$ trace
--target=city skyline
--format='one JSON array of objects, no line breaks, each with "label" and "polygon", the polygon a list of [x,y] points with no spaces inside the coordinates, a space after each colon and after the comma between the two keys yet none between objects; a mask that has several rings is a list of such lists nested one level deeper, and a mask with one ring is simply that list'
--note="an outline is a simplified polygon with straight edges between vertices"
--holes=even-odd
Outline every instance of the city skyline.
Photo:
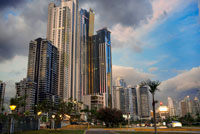
[{"label": "city skyline", "polygon": [[[103,1],[89,2],[89,0],[79,2],[83,8],[89,9],[90,7],[93,9],[97,16],[95,20],[97,26],[95,26],[95,31],[102,27],[108,25],[109,30],[112,32],[112,41],[113,47],[112,52],[113,56],[113,81],[115,81],[118,75],[124,78],[128,85],[135,85],[146,78],[157,79],[163,81],[161,87],[161,94],[163,95],[167,93],[166,97],[171,96],[170,91],[177,91],[177,95],[181,91],[186,91],[195,89],[199,89],[200,85],[198,82],[200,78],[198,75],[200,73],[198,57],[198,46],[197,46],[199,34],[198,29],[199,29],[198,12],[198,1],[194,0],[180,4],[180,0],[171,1],[166,4],[163,4],[163,0],[157,0],[151,3],[146,1],[140,2],[139,1],[138,6],[146,6],[149,12],[145,11],[143,12],[137,7],[131,11],[137,11],[142,14],[138,17],[133,12],[133,20],[127,19],[127,15],[123,15],[119,14],[118,17],[111,18],[114,11],[120,10],[116,7],[111,10],[107,9],[108,18],[103,14],[106,12],[99,9],[106,3]],[[29,40],[42,36],[43,38],[45,36],[47,19],[46,18],[48,12],[47,7],[50,0],[37,2],[33,0],[34,1],[25,1],[21,4],[25,6],[21,9],[19,9],[18,5],[9,5],[5,8],[1,9],[1,13],[4,17],[4,20],[1,20],[0,27],[2,32],[3,27],[11,23],[11,27],[14,27],[13,31],[20,32],[21,29],[22,35],[27,32],[28,33],[25,37]],[[13,38],[11,41],[8,41],[11,45],[11,48],[2,46],[0,49],[2,53],[7,50],[9,54],[0,55],[0,67],[2,67],[0,79],[7,83],[6,92],[6,96],[11,96],[15,94],[14,83],[20,80],[26,76],[27,60],[28,44],[25,40],[21,41],[21,37],[19,34],[20,38],[18,39]],[[33,34],[28,32],[31,28],[31,22],[28,21],[28,14],[38,18],[37,24],[33,25],[34,31],[37,31]],[[37,5],[43,12],[39,15],[35,8]],[[16,21],[16,23],[20,23],[19,27],[15,28],[16,25],[12,24],[11,21]],[[5,34],[1,33],[5,36],[9,37],[9,29]],[[164,8],[159,10],[159,3]],[[101,23],[102,14],[105,20]],[[117,5],[119,1],[115,1],[113,5]],[[16,46],[12,46],[15,43],[19,45],[17,49]],[[26,10],[30,10],[30,12],[25,13]],[[173,32],[175,35],[168,35]],[[124,12],[128,14],[129,12],[125,10]],[[39,32],[40,27],[43,32]],[[3,43],[4,39],[1,39],[1,43]],[[18,65],[19,61],[21,61],[21,65]],[[107,4],[108,8],[112,5]],[[127,6],[126,2],[123,6]],[[108,23],[110,18],[112,21]],[[96,5],[99,4],[99,8]],[[189,36],[191,38],[185,38]],[[185,78],[188,78],[186,82]],[[185,81],[183,82],[177,82],[179,81]]]}]

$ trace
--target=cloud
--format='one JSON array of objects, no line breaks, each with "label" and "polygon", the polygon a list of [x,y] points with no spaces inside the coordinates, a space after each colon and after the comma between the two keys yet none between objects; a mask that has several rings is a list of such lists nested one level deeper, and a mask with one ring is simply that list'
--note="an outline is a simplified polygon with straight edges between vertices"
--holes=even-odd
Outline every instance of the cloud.
[{"label": "cloud", "polygon": [[[138,53],[142,52],[144,48],[156,46],[147,40],[145,40],[145,36],[149,34],[153,29],[161,24],[166,20],[168,16],[180,10],[180,8],[184,8],[187,4],[191,2],[191,1],[182,2],[181,0],[168,0],[166,3],[166,0],[152,0],[151,2],[152,12],[149,14],[151,17],[146,16],[146,19],[141,19],[140,22],[139,20],[137,25],[133,24],[135,23],[129,25],[125,25],[122,23],[118,22],[117,24],[113,23],[113,25],[111,29],[113,40],[113,44],[114,48],[125,47],[131,48],[133,51]],[[141,8],[141,10],[146,10],[143,8]]]},{"label": "cloud", "polygon": [[159,87],[161,90],[160,94],[165,97],[170,96],[176,98],[181,92],[192,91],[195,89],[196,89],[200,90],[200,67],[195,67],[188,71],[182,72],[182,73],[177,75],[177,76],[162,82],[160,86]]},{"label": "cloud", "polygon": [[153,72],[158,70],[158,68],[156,67],[152,67],[148,69],[149,72]]},{"label": "cloud", "polygon": [[10,99],[10,98],[15,96],[16,95],[15,82],[12,80],[7,80],[9,81],[5,81],[6,85],[5,96],[5,98]]},{"label": "cloud", "polygon": [[114,81],[118,78],[116,77],[120,77],[124,78],[127,83],[128,84],[133,86],[138,84],[142,81],[146,80],[150,78],[152,78],[155,76],[152,74],[143,72],[139,70],[132,67],[128,67],[120,66],[113,65],[112,67],[113,81]]},{"label": "cloud", "polygon": [[2,10],[9,7],[14,7],[14,8],[19,6],[21,3],[26,2],[26,0],[2,0],[0,3],[0,10]]},{"label": "cloud", "polygon": [[[28,53],[29,41],[39,37],[45,37],[46,35],[46,28],[48,8],[48,2],[44,0],[34,0],[29,2],[21,4],[22,5],[15,10],[15,11],[20,12],[16,15],[15,15],[11,13],[7,14],[7,19],[3,19],[0,20],[0,49],[0,62],[11,59],[17,55],[26,56],[27,56]],[[2,18],[4,14],[1,12],[0,14]]]},{"label": "cloud", "polygon": [[[93,8],[96,13],[96,19],[95,24],[99,29],[106,26],[110,28],[112,33],[113,43],[113,47],[128,47],[132,48],[136,52],[142,52],[143,48],[149,44],[140,38],[143,34],[149,32],[148,28],[152,26],[155,21],[159,20],[163,14],[167,15],[173,6],[178,4],[173,4],[178,0],[165,2],[162,0],[156,0],[152,1],[146,0],[127,0],[122,3],[122,0],[109,0],[109,2],[106,0],[80,0],[80,7]],[[28,47],[29,41],[34,39],[38,37],[46,37],[46,30],[48,7],[48,3],[52,1],[58,3],[58,1],[54,0],[18,0],[17,2],[13,0],[6,0],[1,2],[1,6],[10,11],[6,13],[6,20],[5,17],[5,12],[0,10],[0,17],[5,19],[0,19],[0,62],[11,59],[17,55],[27,56],[28,52]]]},{"label": "cloud", "polygon": [[141,21],[145,21],[152,16],[152,8],[151,1],[147,0],[125,0],[127,1],[121,0],[80,0],[80,5],[84,7],[89,7],[93,8],[98,16],[99,16],[100,20],[99,20],[101,27],[105,27],[106,26],[111,27],[114,25],[119,23],[125,26],[133,26],[135,27],[139,25]]}]

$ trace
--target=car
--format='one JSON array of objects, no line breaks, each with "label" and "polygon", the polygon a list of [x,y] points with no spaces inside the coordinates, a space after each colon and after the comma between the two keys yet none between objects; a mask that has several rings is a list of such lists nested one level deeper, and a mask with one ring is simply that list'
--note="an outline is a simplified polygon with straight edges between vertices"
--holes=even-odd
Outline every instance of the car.
[{"label": "car", "polygon": [[141,127],[145,127],[147,125],[145,123],[141,123]]},{"label": "car", "polygon": [[79,125],[79,123],[77,122],[71,122],[71,125]]},{"label": "car", "polygon": [[140,124],[136,124],[136,127],[140,127]]},{"label": "car", "polygon": [[181,128],[182,127],[182,123],[177,121],[173,121],[166,126],[170,128],[175,128],[180,127]]}]

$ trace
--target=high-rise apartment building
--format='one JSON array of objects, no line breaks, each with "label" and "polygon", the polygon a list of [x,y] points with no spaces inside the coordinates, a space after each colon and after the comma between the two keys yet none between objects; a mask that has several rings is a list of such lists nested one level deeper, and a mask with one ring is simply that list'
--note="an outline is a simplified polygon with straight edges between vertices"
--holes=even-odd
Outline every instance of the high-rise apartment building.
[{"label": "high-rise apartment building", "polygon": [[200,113],[200,102],[198,98],[196,96],[194,99],[194,108],[195,112],[194,110],[195,114]]},{"label": "high-rise apartment building", "polygon": [[173,101],[171,97],[168,97],[168,102],[169,116],[171,117],[175,116],[175,110]]},{"label": "high-rise apartment building", "polygon": [[6,83],[5,83],[2,81],[0,81],[0,114],[2,111],[4,103],[4,99],[5,93]]},{"label": "high-rise apartment building", "polygon": [[78,96],[80,93],[79,94],[80,88],[80,73],[79,75],[80,59],[80,52],[78,48],[80,47],[78,44],[78,35],[77,37],[78,31],[78,0],[62,0],[60,6],[56,6],[54,3],[50,3],[48,9],[48,14],[47,35],[47,39],[51,41],[58,48],[59,56],[58,78],[58,94],[64,101],[68,101],[68,99],[79,100]]},{"label": "high-rise apartment building", "polygon": [[80,61],[79,69],[80,83],[80,90],[79,95],[80,101],[83,95],[88,95],[89,93],[88,88],[89,78],[88,80],[89,75],[88,64],[89,54],[88,56],[89,51],[88,46],[89,37],[93,36],[94,30],[94,15],[95,15],[92,9],[89,10],[89,13],[87,10],[83,9],[81,9],[79,15],[79,21],[78,42],[80,47],[77,47],[80,49],[78,50],[80,55],[78,56]]},{"label": "high-rise apartment building", "polygon": [[181,112],[179,113],[181,113],[181,117],[184,117],[187,113],[188,115],[187,105],[187,101],[186,103],[183,99],[182,102],[181,100],[179,106],[180,104],[180,108]]},{"label": "high-rise apartment building", "polygon": [[187,113],[191,113],[191,107],[189,103],[190,101],[190,96],[185,96],[183,101],[186,103],[186,111]]},{"label": "high-rise apartment building", "polygon": [[138,116],[137,107],[137,99],[136,88],[134,88],[130,86],[128,86],[128,88],[123,87],[119,86],[114,86],[113,89],[112,98],[113,96],[113,108],[115,108],[121,110],[123,114],[127,115],[129,114],[131,118],[131,119],[136,120]]},{"label": "high-rise apartment building", "polygon": [[22,108],[21,106],[18,112],[22,113],[26,112],[30,112],[30,114],[33,114],[34,112],[35,101],[36,97],[35,97],[37,89],[37,83],[34,82],[29,79],[25,78],[19,82],[15,83],[16,91],[17,96],[18,96],[22,97],[24,102],[25,102],[25,104]]},{"label": "high-rise apartment building", "polygon": [[129,106],[131,118],[135,120],[135,118],[136,120],[138,116],[138,112],[137,99],[137,95],[136,88],[134,87],[128,87],[129,91],[129,95],[130,93],[129,98],[130,106]]},{"label": "high-rise apartment building", "polygon": [[122,111],[123,114],[126,114],[125,101],[125,92],[124,87],[116,86],[114,86],[113,89],[113,95],[112,93],[113,101],[113,108],[115,108]]},{"label": "high-rise apartment building", "polygon": [[37,88],[35,98],[35,103],[41,102],[45,100],[50,101],[58,100],[58,88],[57,84],[58,70],[58,54],[57,49],[53,44],[52,46],[51,42],[45,39],[44,39],[39,38],[35,40],[30,42],[29,51],[28,65],[27,78],[31,81],[35,82],[37,84]]},{"label": "high-rise apartment building", "polygon": [[112,95],[111,97],[112,91],[112,65],[111,48],[111,44],[110,31],[107,30],[107,28],[103,28],[103,29],[97,31],[97,34],[90,37],[88,47],[88,54],[89,58],[88,67],[88,72],[89,76],[88,79],[89,84],[88,91],[89,94],[105,94],[106,106],[111,107],[112,107]]},{"label": "high-rise apartment building", "polygon": [[138,116],[142,119],[148,119],[150,116],[149,101],[149,92],[147,87],[140,87],[138,86],[136,90],[137,90],[137,100],[138,112]]}]

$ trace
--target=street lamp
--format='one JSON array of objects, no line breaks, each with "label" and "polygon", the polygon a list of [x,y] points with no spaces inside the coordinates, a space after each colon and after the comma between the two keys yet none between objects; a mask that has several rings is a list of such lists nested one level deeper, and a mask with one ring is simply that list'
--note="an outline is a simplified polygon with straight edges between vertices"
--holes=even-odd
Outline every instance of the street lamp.
[{"label": "street lamp", "polygon": [[52,129],[56,128],[55,127],[55,120],[54,122],[55,115],[53,113],[52,118]]},{"label": "street lamp", "polygon": [[39,116],[43,113],[40,111],[36,114]]},{"label": "street lamp", "polygon": [[14,124],[12,114],[12,110],[13,112],[16,108],[16,105],[10,105],[11,113],[10,123],[9,127],[10,125],[9,132],[10,134],[14,133]]},{"label": "street lamp", "polygon": [[40,116],[42,113],[40,110],[38,113],[37,111],[38,123],[38,130],[40,130]]},{"label": "street lamp", "polygon": [[16,105],[10,105],[11,112],[12,110],[13,112],[16,108]]}]

